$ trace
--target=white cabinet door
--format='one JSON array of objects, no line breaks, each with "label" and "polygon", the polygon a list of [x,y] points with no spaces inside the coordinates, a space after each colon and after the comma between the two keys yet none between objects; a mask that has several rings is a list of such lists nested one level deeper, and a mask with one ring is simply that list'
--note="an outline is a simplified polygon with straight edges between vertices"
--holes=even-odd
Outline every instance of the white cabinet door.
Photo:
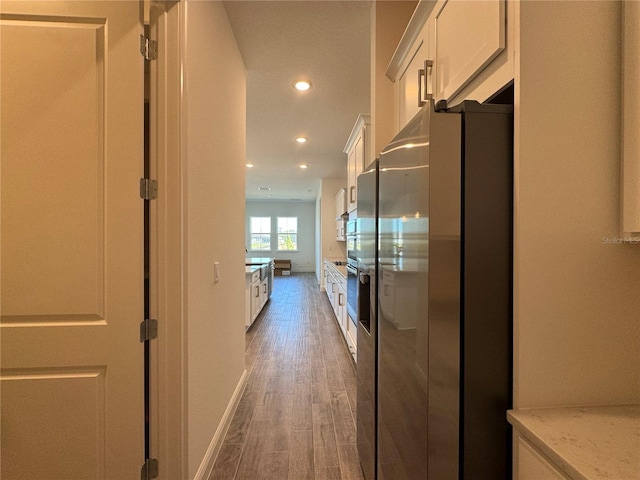
[{"label": "white cabinet door", "polygon": [[336,195],[335,199],[336,211],[336,219],[340,218],[344,214],[347,212],[347,201],[346,190],[345,188],[341,188]]},{"label": "white cabinet door", "polygon": [[356,181],[357,177],[356,170],[356,155],[355,148],[352,148],[348,153],[348,179],[347,202],[347,210],[349,213],[356,209]]},{"label": "white cabinet door", "polygon": [[347,200],[347,210],[349,213],[357,208],[357,178],[368,164],[369,148],[367,143],[369,140],[370,116],[360,114],[348,140],[344,151],[347,155],[347,171],[348,187],[346,192]]},{"label": "white cabinet door", "polygon": [[346,190],[345,188],[341,188],[336,195],[335,199],[336,211],[336,241],[346,241],[346,219],[342,217],[347,211],[347,203]]},{"label": "white cabinet door", "polygon": [[253,323],[257,317],[259,313],[262,306],[261,301],[262,303],[261,293],[260,295],[261,289],[261,283],[259,279],[253,282],[251,287],[251,322]]},{"label": "white cabinet door", "polygon": [[342,219],[335,221],[336,239],[338,241],[346,241],[346,220]]},{"label": "white cabinet door", "polygon": [[334,309],[337,320],[344,336],[346,333],[346,291],[338,284],[336,284],[336,296]]},{"label": "white cabinet door", "polygon": [[351,354],[355,361],[357,362],[357,326],[350,320],[347,315],[346,322],[346,334],[345,339],[346,337],[348,347]]},{"label": "white cabinet door", "polygon": [[[398,120],[398,130],[408,123],[416,114],[429,94],[433,94],[433,54],[430,48],[430,34],[434,21],[432,19],[426,22],[417,39],[413,45],[403,65],[401,65],[399,77],[396,79]],[[424,63],[431,61],[431,66]]]},{"label": "white cabinet door", "polygon": [[450,0],[445,2],[435,16],[435,36],[436,100],[450,100],[477,75],[505,48],[506,28],[506,7],[505,0],[489,0],[467,1]]},{"label": "white cabinet door", "polygon": [[568,480],[568,478],[549,462],[535,449],[526,441],[522,439],[519,435],[517,449],[518,454],[517,463],[517,470],[518,480]]},{"label": "white cabinet door", "polygon": [[252,320],[252,286],[250,282],[250,277],[247,275],[245,286],[245,328],[247,329],[251,326]]},{"label": "white cabinet door", "polygon": [[269,297],[268,288],[268,278],[265,277],[265,279],[261,281],[260,286],[260,309],[262,309],[266,303]]}]

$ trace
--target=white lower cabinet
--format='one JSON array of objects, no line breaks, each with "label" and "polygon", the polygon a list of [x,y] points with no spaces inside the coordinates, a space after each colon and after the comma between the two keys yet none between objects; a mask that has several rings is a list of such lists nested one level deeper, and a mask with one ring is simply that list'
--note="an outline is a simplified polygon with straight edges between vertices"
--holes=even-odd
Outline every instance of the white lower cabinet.
[{"label": "white lower cabinet", "polygon": [[255,321],[262,306],[262,300],[260,292],[261,290],[261,283],[259,279],[251,284],[251,296],[252,294],[251,303],[251,322]]},{"label": "white lower cabinet", "polygon": [[260,298],[260,271],[259,269],[255,271],[246,273],[245,288],[245,328],[249,328],[257,316],[259,311],[261,299]]},{"label": "white lower cabinet", "polygon": [[353,358],[357,363],[357,326],[347,315],[346,322],[346,334],[345,336],[349,350]]},{"label": "white lower cabinet", "polygon": [[562,473],[544,457],[536,449],[520,436],[518,436],[517,449],[517,480],[569,480],[569,478]]},{"label": "white lower cabinet", "polygon": [[356,336],[355,327],[349,319],[347,312],[347,282],[345,274],[340,271],[334,266],[332,262],[325,260],[323,273],[325,281],[325,290],[337,322],[344,337],[350,353],[355,361],[356,357]]},{"label": "white lower cabinet", "polygon": [[339,325],[344,336],[346,333],[346,289],[342,287],[340,280],[336,281],[336,297],[334,300],[334,312]]},{"label": "white lower cabinet", "polygon": [[262,309],[269,299],[269,292],[268,288],[269,284],[269,278],[267,277],[261,280],[261,272],[259,268],[255,271],[246,273],[245,288],[245,328],[248,329],[256,319]]},{"label": "white lower cabinet", "polygon": [[267,301],[269,297],[268,288],[268,282],[269,282],[268,278],[265,278],[261,281],[260,286],[260,310],[263,308]]}]

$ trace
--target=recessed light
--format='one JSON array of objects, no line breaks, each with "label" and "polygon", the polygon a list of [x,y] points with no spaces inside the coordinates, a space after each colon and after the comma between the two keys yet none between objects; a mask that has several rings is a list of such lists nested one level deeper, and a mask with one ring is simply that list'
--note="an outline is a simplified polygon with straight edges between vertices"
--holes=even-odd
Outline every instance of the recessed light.
[{"label": "recessed light", "polygon": [[272,189],[269,187],[258,187],[257,189],[260,191],[269,191]]},{"label": "recessed light", "polygon": [[255,165],[252,163],[246,163],[246,167],[249,168],[253,168]]},{"label": "recessed light", "polygon": [[306,164],[303,164],[299,165],[299,168],[302,169],[307,169],[308,167],[308,165]]},{"label": "recessed light", "polygon": [[294,88],[297,90],[301,91],[305,91],[309,90],[311,86],[310,82],[306,81],[296,81],[294,84]]},{"label": "recessed light", "polygon": [[305,143],[309,140],[305,137],[298,137],[294,140],[298,143]]}]

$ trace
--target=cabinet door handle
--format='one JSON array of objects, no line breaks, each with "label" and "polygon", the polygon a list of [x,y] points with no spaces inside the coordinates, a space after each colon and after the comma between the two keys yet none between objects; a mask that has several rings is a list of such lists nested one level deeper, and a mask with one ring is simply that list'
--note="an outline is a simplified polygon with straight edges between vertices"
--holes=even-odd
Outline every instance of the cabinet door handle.
[{"label": "cabinet door handle", "polygon": [[355,190],[356,188],[355,186],[351,186],[349,190],[350,190],[349,196],[350,202],[350,203],[354,203],[356,201],[354,197]]},{"label": "cabinet door handle", "polygon": [[267,291],[267,285],[265,285],[267,284],[263,285],[263,293],[266,293]]},{"label": "cabinet door handle", "polygon": [[[433,97],[432,90],[432,78],[433,60],[425,60],[424,64],[424,68],[418,70],[418,108],[423,106]],[[423,94],[423,81],[424,83],[424,97]],[[429,72],[427,75],[427,69]]]},{"label": "cabinet door handle", "polygon": [[256,288],[256,295],[255,295],[257,299],[259,296],[259,286],[254,287]]},{"label": "cabinet door handle", "polygon": [[339,294],[339,305],[342,306],[344,305],[344,294],[340,293]]}]

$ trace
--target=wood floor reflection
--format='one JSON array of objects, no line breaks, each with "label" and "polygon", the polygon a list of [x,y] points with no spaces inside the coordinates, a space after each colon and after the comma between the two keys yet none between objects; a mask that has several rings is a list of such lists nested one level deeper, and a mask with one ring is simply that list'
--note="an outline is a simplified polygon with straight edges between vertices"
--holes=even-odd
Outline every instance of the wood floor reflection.
[{"label": "wood floor reflection", "polygon": [[249,375],[247,385],[209,480],[307,480],[340,480],[363,479],[356,449],[355,408],[356,402],[356,376],[355,369],[327,298],[319,289],[314,275],[309,273],[276,278],[272,297],[246,335],[246,364]]}]

